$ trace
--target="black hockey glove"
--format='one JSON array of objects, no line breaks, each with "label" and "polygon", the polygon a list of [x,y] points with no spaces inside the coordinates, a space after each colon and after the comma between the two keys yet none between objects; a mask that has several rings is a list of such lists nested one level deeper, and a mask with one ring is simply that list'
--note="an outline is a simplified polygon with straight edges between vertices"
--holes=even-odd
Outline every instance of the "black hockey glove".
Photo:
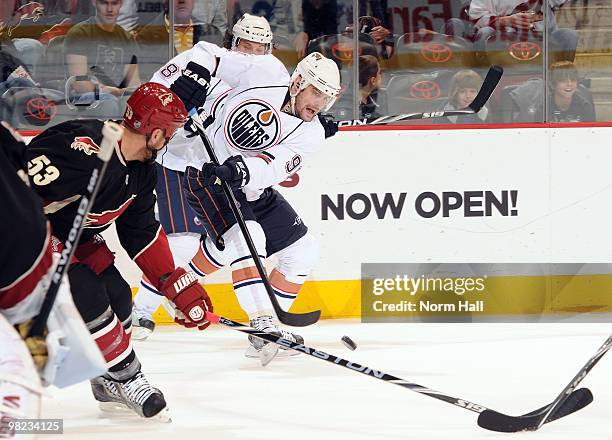
[{"label": "black hockey glove", "polygon": [[[199,135],[199,132],[196,121],[191,117],[187,121],[183,127],[187,133],[186,136],[187,138],[191,138]],[[202,131],[206,129],[210,125],[215,121],[212,115],[208,115],[203,109],[198,112],[199,119],[202,121],[201,128]]]},{"label": "black hockey glove", "polygon": [[334,121],[333,116],[329,115],[325,115],[319,114],[318,117],[320,122],[324,129],[325,133],[325,137],[326,139],[333,136],[337,133],[338,129],[338,124]]},{"label": "black hockey glove", "polygon": [[179,78],[174,81],[170,88],[183,102],[188,112],[192,110],[201,108],[205,103],[211,78],[210,72],[204,67],[194,62],[189,62]]},{"label": "black hockey glove", "polygon": [[216,165],[210,162],[203,165],[202,170],[202,178],[204,186],[213,186],[219,193],[221,190],[220,180],[227,182],[232,189],[238,189],[244,187],[250,181],[250,173],[242,157],[240,156],[232,156],[225,161],[222,165]]}]

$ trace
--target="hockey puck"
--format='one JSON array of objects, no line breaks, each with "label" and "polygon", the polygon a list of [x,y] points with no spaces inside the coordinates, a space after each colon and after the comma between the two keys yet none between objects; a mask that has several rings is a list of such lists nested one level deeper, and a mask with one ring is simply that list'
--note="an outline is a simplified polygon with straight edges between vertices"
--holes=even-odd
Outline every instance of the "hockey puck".
[{"label": "hockey puck", "polygon": [[343,343],[349,350],[354,351],[357,347],[357,346],[353,340],[347,336],[343,336],[341,339],[341,340]]}]

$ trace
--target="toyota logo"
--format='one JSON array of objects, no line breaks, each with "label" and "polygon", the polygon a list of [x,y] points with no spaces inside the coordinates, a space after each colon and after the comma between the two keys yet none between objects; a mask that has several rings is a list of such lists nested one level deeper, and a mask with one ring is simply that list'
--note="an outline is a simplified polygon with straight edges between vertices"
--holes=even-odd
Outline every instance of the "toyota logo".
[{"label": "toyota logo", "polygon": [[508,52],[511,57],[519,61],[529,61],[534,59],[538,57],[541,53],[541,49],[540,45],[534,42],[525,41],[513,43],[508,45]]},{"label": "toyota logo", "polygon": [[56,115],[57,111],[56,105],[52,100],[42,97],[38,97],[34,98],[31,98],[26,101],[25,116],[26,120],[33,125],[37,125],[40,126],[45,125]]},{"label": "toyota logo", "polygon": [[444,63],[448,61],[452,58],[452,51],[448,45],[440,43],[426,43],[421,47],[420,52],[421,56],[427,61],[433,63]]},{"label": "toyota logo", "polygon": [[[352,43],[337,43],[332,46],[331,52],[332,50],[332,56],[338,60],[345,63],[352,61],[353,57],[353,51],[352,53],[353,48]],[[362,52],[362,48],[360,46],[358,49],[358,56],[361,56]]]},{"label": "toyota logo", "polygon": [[410,86],[410,96],[416,99],[428,100],[432,100],[440,97],[442,93],[440,87],[438,83],[431,81],[425,80],[414,83]]}]

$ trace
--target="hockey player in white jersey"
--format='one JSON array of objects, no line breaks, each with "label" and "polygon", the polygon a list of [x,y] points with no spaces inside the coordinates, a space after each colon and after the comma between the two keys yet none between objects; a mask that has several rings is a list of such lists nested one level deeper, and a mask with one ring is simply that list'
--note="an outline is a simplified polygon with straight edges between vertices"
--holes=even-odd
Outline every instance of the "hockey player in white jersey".
[{"label": "hockey player in white jersey", "polygon": [[[300,62],[291,77],[280,61],[272,55],[255,57],[227,51],[207,43],[199,43],[189,52],[175,57],[153,78],[167,85],[184,100],[187,109],[201,108],[204,104],[202,91],[214,77],[224,80],[233,88],[222,107],[215,111],[214,122],[206,127],[206,132],[222,165],[216,166],[210,162],[204,150],[196,150],[200,157],[192,157],[186,172],[185,190],[190,204],[207,230],[207,236],[201,246],[207,264],[200,266],[200,272],[208,274],[228,264],[231,269],[234,289],[240,304],[249,317],[252,326],[260,330],[277,333],[301,343],[304,339],[279,327],[262,281],[239,228],[217,181],[224,180],[232,187],[260,257],[277,254],[278,264],[268,277],[282,308],[289,309],[318,258],[317,244],[300,218],[286,200],[272,187],[296,173],[322,145],[325,137],[335,134],[337,127],[334,122],[317,118],[319,112],[330,109],[340,91],[340,77],[336,64],[319,53],[312,53]],[[253,338],[246,356],[258,356],[264,343]]]},{"label": "hockey player in white jersey", "polygon": [[[198,267],[206,263],[199,246],[201,237],[206,231],[188,204],[182,187],[185,169],[194,152],[204,148],[200,139],[187,131],[180,129],[168,145],[166,151],[156,159],[158,179],[156,190],[159,213],[159,219],[167,235],[173,256],[178,266],[186,266],[201,276],[205,275]],[[231,50],[244,54],[263,55],[271,53],[273,35],[266,18],[245,14],[233,27],[232,32]],[[136,340],[144,340],[153,332],[155,325],[152,316],[162,301],[163,296],[143,277],[134,300],[132,338]],[[208,89],[206,110],[213,116],[231,89],[227,83],[218,78],[213,78]],[[171,73],[162,69],[157,76]]]}]

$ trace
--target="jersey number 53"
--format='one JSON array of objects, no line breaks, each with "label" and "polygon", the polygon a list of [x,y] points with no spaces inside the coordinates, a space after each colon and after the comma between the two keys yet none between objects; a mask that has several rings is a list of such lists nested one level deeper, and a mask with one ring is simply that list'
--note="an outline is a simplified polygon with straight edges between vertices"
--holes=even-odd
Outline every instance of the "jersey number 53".
[{"label": "jersey number 53", "polygon": [[30,160],[28,164],[28,173],[31,178],[32,176],[32,181],[35,185],[42,186],[46,185],[57,179],[60,175],[59,169],[52,165],[50,160],[45,155],[41,155]]}]

